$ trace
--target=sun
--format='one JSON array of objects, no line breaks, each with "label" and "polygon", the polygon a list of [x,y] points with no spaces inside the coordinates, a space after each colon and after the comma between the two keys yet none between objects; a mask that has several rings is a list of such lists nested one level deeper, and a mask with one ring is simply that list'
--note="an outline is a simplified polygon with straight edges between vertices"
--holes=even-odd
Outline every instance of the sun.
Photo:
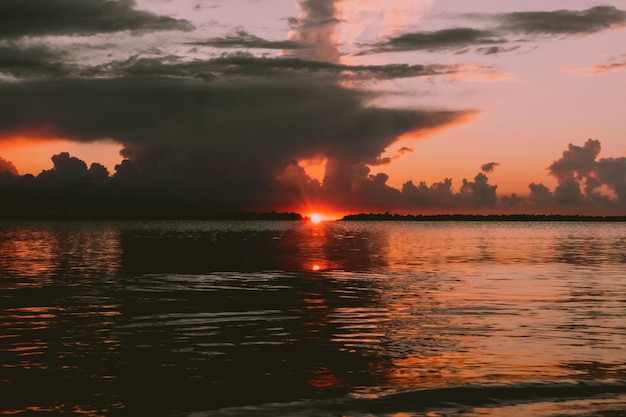
[{"label": "sun", "polygon": [[309,216],[310,221],[313,223],[320,223],[322,220],[323,222],[323,215],[322,215],[318,213],[311,213]]}]

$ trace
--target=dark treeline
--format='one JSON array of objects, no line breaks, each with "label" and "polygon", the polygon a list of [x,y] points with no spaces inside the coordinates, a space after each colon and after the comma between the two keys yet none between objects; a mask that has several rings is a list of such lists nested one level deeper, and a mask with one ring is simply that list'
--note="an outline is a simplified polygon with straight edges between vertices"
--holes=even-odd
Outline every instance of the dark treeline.
[{"label": "dark treeline", "polygon": [[463,214],[418,215],[410,215],[392,214],[386,213],[353,214],[344,216],[341,220],[350,221],[573,221],[596,222],[622,222],[626,221],[626,216],[601,216],[579,215],[561,215],[557,214],[545,215],[523,214],[497,215],[493,214],[485,215]]}]

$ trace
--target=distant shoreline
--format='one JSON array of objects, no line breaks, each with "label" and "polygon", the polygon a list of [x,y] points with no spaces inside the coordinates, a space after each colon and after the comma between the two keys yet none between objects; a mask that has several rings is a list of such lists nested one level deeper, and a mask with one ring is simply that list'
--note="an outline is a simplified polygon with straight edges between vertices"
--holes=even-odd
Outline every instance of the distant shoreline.
[{"label": "distant shoreline", "polygon": [[555,214],[545,215],[523,214],[497,214],[483,215],[461,214],[421,215],[405,215],[385,213],[383,214],[376,214],[372,213],[366,214],[352,214],[344,216],[340,221],[472,221],[481,222],[504,221],[511,222],[522,221],[555,222],[553,221],[568,222],[626,222],[626,216],[604,216],[582,215],[563,215]]},{"label": "distant shoreline", "polygon": [[51,212],[34,212],[4,213],[0,215],[0,221],[36,220],[41,221],[72,220],[97,221],[101,220],[106,221],[132,221],[186,220],[227,221],[302,221],[309,220],[298,213],[288,212],[213,212],[191,211],[167,211],[141,212],[137,211],[123,212],[69,212],[65,211]]},{"label": "distant shoreline", "polygon": [[[309,217],[296,212],[257,212],[227,211],[221,212],[198,210],[190,210],[158,209],[156,210],[131,210],[127,211],[113,210],[96,210],[74,211],[56,210],[52,211],[42,210],[4,212],[0,211],[0,221],[33,220],[48,221],[63,220],[111,220],[178,220],[247,221],[310,221]],[[588,215],[540,214],[435,214],[429,215],[415,214],[394,214],[388,213],[369,213],[349,214],[339,219],[332,221],[427,221],[448,222],[452,221],[467,222],[596,222],[626,222],[626,215]]]}]

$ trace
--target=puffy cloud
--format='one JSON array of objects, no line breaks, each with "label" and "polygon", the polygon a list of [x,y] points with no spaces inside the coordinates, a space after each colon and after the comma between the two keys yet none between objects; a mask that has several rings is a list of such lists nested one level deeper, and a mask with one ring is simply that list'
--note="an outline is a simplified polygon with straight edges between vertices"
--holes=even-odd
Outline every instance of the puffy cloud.
[{"label": "puffy cloud", "polygon": [[406,205],[415,208],[433,208],[454,207],[454,198],[452,190],[452,179],[446,178],[444,181],[432,184],[430,187],[423,181],[416,186],[413,181],[409,181],[403,184],[402,189],[402,196]]},{"label": "puffy cloud", "polygon": [[12,162],[0,157],[0,178],[5,177],[15,177],[19,174],[16,168]]},{"label": "puffy cloud", "polygon": [[104,182],[109,178],[110,174],[107,168],[103,165],[99,163],[92,163],[89,168],[88,173],[89,177],[94,181],[99,182]]},{"label": "puffy cloud", "polygon": [[48,0],[44,1],[36,0],[1,0],[0,5],[0,38],[15,38],[25,36],[64,35],[89,35],[129,30],[133,31],[146,30],[189,30],[193,27],[189,22],[164,16],[158,16],[145,11],[136,10],[134,0]]},{"label": "puffy cloud", "polygon": [[626,203],[626,160],[625,156],[620,158],[604,158],[599,160],[596,165],[594,172],[599,183],[607,186],[615,192],[618,198],[621,203]]},{"label": "puffy cloud", "polygon": [[487,207],[495,205],[497,200],[496,193],[497,185],[490,185],[488,182],[488,177],[482,172],[475,175],[474,182],[470,182],[464,179],[460,189],[460,194],[461,198],[468,200],[475,205]]},{"label": "puffy cloud", "polygon": [[[411,181],[404,183],[402,187],[402,197],[406,206],[412,209],[422,209],[440,211],[455,211],[459,210],[465,212],[479,210],[494,207],[497,202],[497,197],[496,193],[497,185],[491,185],[487,176],[482,172],[476,175],[473,182],[464,178],[458,192],[453,192],[453,182],[451,178],[447,178],[441,182],[433,183],[430,187],[424,182],[420,182],[417,186]],[[508,203],[510,204],[510,197]]]},{"label": "puffy cloud", "polygon": [[588,139],[582,147],[570,144],[560,159],[554,161],[548,168],[551,175],[555,176],[559,183],[555,191],[554,196],[557,201],[568,204],[574,204],[592,201],[609,201],[599,193],[599,189],[604,186],[613,191],[620,203],[626,202],[626,157],[597,159],[601,151],[601,145],[598,140]]},{"label": "puffy cloud", "polygon": [[77,182],[86,180],[88,177],[88,169],[86,163],[78,158],[70,156],[69,152],[62,152],[51,157],[53,164],[53,168],[50,170],[45,170],[40,173],[38,179],[65,182]]},{"label": "puffy cloud", "polygon": [[553,203],[553,195],[548,187],[541,183],[531,183],[529,186],[530,191],[529,200],[531,204],[538,205],[547,205]]},{"label": "puffy cloud", "polygon": [[551,174],[555,176],[560,181],[565,181],[577,177],[581,179],[588,175],[593,168],[595,161],[601,150],[601,145],[598,140],[588,139],[582,147],[570,144],[560,159],[553,162],[548,168]]},{"label": "puffy cloud", "polygon": [[[497,198],[497,185],[490,184],[484,170],[493,163],[485,164],[471,182],[463,178],[458,191],[454,191],[451,177],[431,185],[406,181],[400,190],[388,185],[388,176],[383,173],[372,174],[363,158],[329,157],[323,183],[308,176],[295,159],[282,164],[255,165],[255,159],[222,164],[213,172],[211,166],[216,160],[210,161],[203,177],[194,179],[190,175],[199,175],[198,167],[191,167],[186,173],[183,166],[170,170],[173,163],[167,159],[161,161],[167,170],[151,157],[140,163],[127,159],[115,167],[115,174],[111,177],[105,167],[95,162],[89,169],[83,161],[65,152],[52,156],[53,168],[44,171],[35,178],[19,177],[14,166],[0,158],[1,187],[10,198],[13,189],[26,203],[36,201],[47,211],[80,210],[103,215],[170,215],[177,212],[198,215],[212,211],[245,210],[291,210],[295,207],[320,204],[347,211],[406,211],[414,213],[481,213],[492,212],[580,214],[621,213],[626,205],[626,158],[598,158],[600,142],[589,139],[583,146],[572,145],[549,167],[559,182],[554,192],[541,183],[529,184],[530,194],[526,197],[513,194]],[[615,193],[616,199],[601,193],[602,188],[609,188]],[[176,159],[188,161],[189,155],[177,154]],[[21,208],[19,201],[12,198],[12,206]],[[137,149],[156,151],[142,144]],[[208,153],[201,153],[200,158],[206,158]],[[253,166],[243,167],[244,162]]]}]

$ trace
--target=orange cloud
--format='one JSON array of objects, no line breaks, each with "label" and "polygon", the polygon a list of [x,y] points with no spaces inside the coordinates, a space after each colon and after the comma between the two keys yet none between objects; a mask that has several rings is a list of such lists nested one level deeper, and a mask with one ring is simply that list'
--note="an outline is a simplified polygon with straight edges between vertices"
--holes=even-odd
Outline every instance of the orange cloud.
[{"label": "orange cloud", "polygon": [[408,140],[413,140],[422,139],[444,130],[464,124],[472,121],[483,111],[475,110],[470,111],[460,112],[455,118],[446,124],[435,126],[419,128],[401,135],[397,138],[397,142]]},{"label": "orange cloud", "polygon": [[575,68],[567,67],[563,70],[574,73],[578,75],[589,75],[593,76],[598,75],[602,75],[610,72],[622,70],[626,70],[626,54],[622,54],[619,58],[613,58],[608,60],[607,64],[601,65],[596,65],[590,68]]}]

